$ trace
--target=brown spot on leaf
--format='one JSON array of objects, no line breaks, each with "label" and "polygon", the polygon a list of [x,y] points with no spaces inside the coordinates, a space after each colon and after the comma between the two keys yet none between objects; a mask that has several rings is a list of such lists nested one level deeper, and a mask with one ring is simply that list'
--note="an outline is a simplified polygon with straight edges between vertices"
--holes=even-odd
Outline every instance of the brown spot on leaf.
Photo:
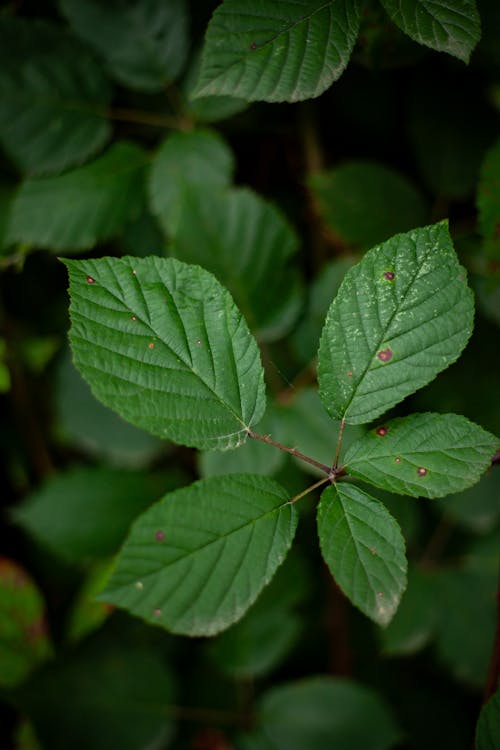
[{"label": "brown spot on leaf", "polygon": [[135,315],[131,315],[130,319],[133,321],[136,321],[137,319]]},{"label": "brown spot on leaf", "polygon": [[417,474],[420,476],[424,476],[427,475],[428,471],[427,469],[423,467],[419,467],[417,470]]},{"label": "brown spot on leaf", "polygon": [[153,611],[153,615],[155,618],[159,618],[161,616],[162,612],[160,608],[155,608]]},{"label": "brown spot on leaf", "polygon": [[148,342],[148,348],[153,349],[155,346],[154,342],[150,342],[149,344]]},{"label": "brown spot on leaf", "polygon": [[400,457],[396,457],[395,460],[396,463],[400,463],[401,462],[401,458]]},{"label": "brown spot on leaf", "polygon": [[387,271],[383,273],[384,277],[384,278],[390,281],[393,281],[395,277],[395,273],[391,271]]},{"label": "brown spot on leaf", "polygon": [[95,283],[95,279],[92,277],[87,275],[86,280],[88,284],[93,284]]},{"label": "brown spot on leaf", "polygon": [[199,339],[197,340],[196,341],[196,345],[199,345],[197,346],[201,345],[201,340]]},{"label": "brown spot on leaf", "polygon": [[384,593],[382,592],[378,592],[377,594],[378,598],[382,599],[384,597]]},{"label": "brown spot on leaf", "polygon": [[393,354],[392,350],[388,347],[387,348],[378,352],[377,355],[378,359],[383,362],[387,362],[391,360],[393,356]]},{"label": "brown spot on leaf", "polygon": [[155,538],[158,542],[162,542],[165,538],[165,533],[161,530],[157,530],[155,533]]},{"label": "brown spot on leaf", "polygon": [[377,555],[377,551],[375,547],[371,547],[370,549],[370,553],[373,555]]},{"label": "brown spot on leaf", "polygon": [[351,371],[350,370],[347,374],[348,377],[352,377],[353,376],[353,372]]},{"label": "brown spot on leaf", "polygon": [[376,433],[377,435],[382,437],[386,435],[388,431],[388,429],[386,426],[382,426],[376,429]]},{"label": "brown spot on leaf", "polygon": [[257,44],[256,42],[252,42],[250,45],[250,49],[252,50],[256,50],[257,48]]}]

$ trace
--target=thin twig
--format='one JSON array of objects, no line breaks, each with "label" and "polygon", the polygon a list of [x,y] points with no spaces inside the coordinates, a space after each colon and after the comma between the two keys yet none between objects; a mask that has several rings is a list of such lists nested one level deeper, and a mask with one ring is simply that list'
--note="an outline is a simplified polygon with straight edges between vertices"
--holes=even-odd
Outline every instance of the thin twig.
[{"label": "thin twig", "polygon": [[248,437],[264,442],[290,454],[297,458],[314,466],[328,475],[328,479],[332,477],[332,467],[326,465],[300,452],[294,448],[291,448],[273,440],[267,435],[261,435],[256,433],[251,430],[248,430]]},{"label": "thin twig", "polygon": [[310,486],[300,493],[292,497],[288,502],[288,504],[294,504],[303,497],[309,494],[313,491],[327,482],[330,481],[330,477],[328,476],[323,478],[314,484]]},{"label": "thin twig", "polygon": [[345,425],[345,419],[342,419],[340,425],[335,455],[333,462],[333,467],[335,471],[338,465],[338,461],[340,453],[343,436]]}]

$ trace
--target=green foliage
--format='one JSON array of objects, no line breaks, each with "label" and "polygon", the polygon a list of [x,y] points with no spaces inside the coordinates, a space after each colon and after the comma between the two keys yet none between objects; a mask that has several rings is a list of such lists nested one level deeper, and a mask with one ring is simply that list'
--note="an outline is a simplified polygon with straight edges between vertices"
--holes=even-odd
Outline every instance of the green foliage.
[{"label": "green foliage", "polygon": [[498,689],[481,711],[477,728],[476,739],[476,746],[477,750],[495,750],[499,747],[500,739],[500,692]]},{"label": "green foliage", "polygon": [[[495,0],[421,0],[265,0],[188,3],[183,0],[61,0],[47,4],[8,3],[0,15],[0,390],[4,560],[0,565],[0,679],[3,700],[0,745],[25,750],[119,746],[131,750],[384,748],[469,750],[482,697],[492,694],[498,677],[497,609],[499,528],[500,409],[498,399],[500,296],[498,249],[500,163],[498,153],[500,15]],[[496,746],[497,696],[493,694],[476,728],[478,750]]]}]

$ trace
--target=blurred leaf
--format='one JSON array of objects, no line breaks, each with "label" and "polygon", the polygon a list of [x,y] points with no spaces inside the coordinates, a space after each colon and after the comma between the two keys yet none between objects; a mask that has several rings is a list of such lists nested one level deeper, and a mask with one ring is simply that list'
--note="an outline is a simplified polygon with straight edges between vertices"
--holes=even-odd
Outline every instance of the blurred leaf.
[{"label": "blurred leaf", "polygon": [[191,98],[194,89],[199,76],[202,55],[198,54],[192,57],[191,63],[184,81],[183,87],[187,101],[186,105],[189,115],[198,121],[204,123],[217,122],[228,118],[245,110],[249,106],[248,102],[244,99],[231,96],[212,96]]},{"label": "blurred leaf", "polygon": [[7,227],[10,208],[14,192],[14,188],[0,181],[0,252],[8,245],[5,241]]},{"label": "blurred leaf", "polygon": [[142,149],[131,143],[118,141],[105,154],[91,163],[60,176],[28,179],[22,184],[13,201],[7,235],[7,241],[25,243],[52,250],[83,250],[118,234],[127,222],[141,213],[144,201],[144,174],[148,156]]},{"label": "blurred leaf", "polygon": [[156,218],[146,210],[125,226],[121,238],[121,244],[126,252],[137,257],[145,257],[152,255],[164,256],[166,245],[166,239]]},{"label": "blurred leaf", "polygon": [[419,651],[427,645],[435,633],[437,616],[435,576],[416,567],[410,567],[408,574],[408,585],[403,595],[397,612],[388,627],[378,632],[383,652],[386,656],[400,656],[411,655]]},{"label": "blurred leaf", "polygon": [[169,135],[157,152],[152,162],[149,186],[149,197],[151,208],[165,232],[169,235],[176,234],[186,195],[196,188],[206,193],[226,187],[230,184],[234,169],[234,157],[232,152],[218,133],[208,130],[197,130],[185,132],[177,132]]},{"label": "blurred leaf", "polygon": [[[167,706],[173,697],[172,679],[157,651],[143,644],[135,643],[133,648],[127,643],[99,633],[36,674],[18,693],[17,701],[34,725],[43,747],[53,750],[89,750],[108,750],[111,746],[125,750],[136,750],[147,747],[161,736],[165,743],[173,731]],[[61,696],[68,698],[61,706]]]},{"label": "blurred leaf", "polygon": [[340,483],[329,487],[322,493],[318,511],[318,532],[322,554],[337,583],[354,605],[379,625],[386,626],[395,614],[406,585],[406,569],[405,544],[398,524],[381,503],[354,485]]},{"label": "blurred leaf", "polygon": [[55,404],[61,430],[64,436],[89,454],[116,466],[127,468],[139,468],[146,465],[159,454],[168,450],[168,444],[137,428],[125,421],[113,411],[104,406],[92,394],[90,388],[73,365],[68,351],[60,361],[56,374]]},{"label": "blurred leaf", "polygon": [[45,618],[45,606],[41,595],[34,583],[21,566],[8,558],[2,557],[0,561],[0,686],[10,688],[21,684],[34,668],[51,656],[52,649],[47,633]]},{"label": "blurred leaf", "polygon": [[500,139],[488,152],[482,164],[477,191],[477,204],[479,215],[479,227],[484,239],[484,247],[486,255],[493,258],[500,259]]},{"label": "blurred leaf", "polygon": [[482,709],[477,727],[476,736],[476,750],[498,750],[500,746],[500,689],[498,689]]},{"label": "blurred leaf", "polygon": [[202,191],[198,188],[184,191],[184,199],[170,249],[172,255],[187,263],[199,264],[215,275],[230,291],[253,332],[261,340],[269,341],[282,337],[293,323],[299,312],[301,300],[299,276],[293,261],[298,249],[298,239],[292,227],[278,209],[250,190],[241,188],[222,191]]},{"label": "blurred leaf", "polygon": [[467,63],[471,53],[479,41],[481,34],[480,18],[476,6],[475,0],[460,0],[451,4],[446,0],[380,0],[393,21],[397,25],[414,40],[432,49],[450,54]]},{"label": "blurred leaf", "polygon": [[352,750],[356,748],[368,748],[372,750],[388,750],[398,743],[401,733],[389,709],[373,690],[350,681],[323,676],[318,676],[282,685],[267,691],[260,700],[257,717],[257,728],[254,744],[242,745],[257,750],[323,750],[330,748],[337,750]]},{"label": "blurred leaf", "polygon": [[41,488],[30,495],[11,513],[15,521],[55,555],[70,563],[79,564],[113,555],[123,540],[132,522],[138,514],[149,506],[163,494],[170,483],[167,476],[101,468],[77,468],[55,476],[47,481]]},{"label": "blurred leaf", "polygon": [[30,174],[55,173],[81,163],[96,153],[108,140],[112,132],[106,115],[111,93],[109,85],[99,66],[85,48],[67,34],[44,22],[4,16],[0,20],[0,93],[2,104],[0,111],[0,139],[6,151],[22,170]]},{"label": "blurred leaf", "polygon": [[269,585],[262,593],[256,602],[241,620],[211,642],[207,652],[223,674],[235,679],[245,679],[262,676],[272,671],[283,661],[294,646],[302,630],[302,620],[292,608],[306,596],[310,581],[302,560],[292,553],[287,558]]},{"label": "blurred leaf", "polygon": [[306,365],[316,357],[320,335],[328,309],[340,286],[345,274],[357,260],[354,256],[346,256],[335,260],[324,267],[310,286],[306,308],[303,317],[293,331],[290,339],[294,352],[302,363]]},{"label": "blurred leaf", "polygon": [[69,334],[75,363],[99,399],[133,424],[159,436],[194,447],[225,450],[246,441],[248,429],[262,417],[265,407],[264,374],[257,345],[229,294],[210,273],[197,266],[190,266],[173,259],[153,258],[104,258],[100,260],[66,261],[70,276],[71,312],[72,326]]},{"label": "blurred leaf", "polygon": [[199,80],[195,95],[232,95],[252,101],[293,102],[319,96],[341,75],[347,65],[359,29],[360,11],[357,0],[300,0],[293,2],[271,0],[261,3],[242,0],[225,0],[215,11],[208,27]]},{"label": "blurred leaf", "polygon": [[[239,473],[250,473],[272,475],[282,467],[285,459],[285,453],[269,446],[258,440],[251,439],[233,451],[205,451],[199,454],[199,468],[202,477]],[[259,430],[262,434],[269,435],[275,434],[275,430],[278,420],[274,410],[268,408],[263,418],[259,423]]]},{"label": "blurred leaf", "polygon": [[348,474],[388,491],[416,497],[442,497],[453,492],[459,492],[477,482],[490,465],[495,451],[500,446],[500,439],[463,417],[455,414],[439,414],[425,413],[391,420],[371,430],[351,446],[345,457],[345,469]]},{"label": "blurred leaf", "polygon": [[68,620],[66,638],[68,642],[77,642],[97,629],[104,623],[111,613],[113,608],[102,602],[94,600],[107,582],[114,566],[114,560],[94,565],[84,580],[83,584],[76,596]]},{"label": "blurred leaf", "polygon": [[327,410],[334,418],[345,419],[347,423],[357,424],[369,422],[433,379],[459,357],[472,332],[474,308],[472,294],[466,283],[466,272],[459,264],[451,240],[446,221],[394,237],[369,251],[360,262],[347,273],[336,298],[330,307],[320,341],[318,368],[320,395]]},{"label": "blurred leaf", "polygon": [[188,48],[187,11],[184,0],[108,0],[104,3],[93,0],[61,0],[60,4],[74,31],[102,58],[111,75],[124,85],[140,91],[160,91],[178,76],[184,65]]},{"label": "blurred leaf", "polygon": [[493,141],[498,130],[492,111],[486,106],[475,81],[463,80],[454,75],[449,77],[441,77],[433,83],[431,76],[426,76],[417,83],[411,95],[408,120],[410,137],[414,147],[416,164],[427,184],[437,197],[444,196],[453,199],[464,199],[474,191],[485,152]]},{"label": "blurred leaf", "polygon": [[472,488],[455,496],[447,497],[442,506],[447,516],[467,529],[476,533],[482,534],[492,531],[500,519],[500,473],[494,466],[491,471],[485,475],[477,485]]},{"label": "blurred leaf", "polygon": [[497,261],[491,261],[491,267],[487,267],[480,273],[475,274],[471,276],[471,280],[481,312],[489,319],[500,326],[500,268],[496,268],[494,265]]},{"label": "blurred leaf", "polygon": [[378,0],[364,0],[359,36],[353,54],[353,62],[363,65],[375,71],[388,70],[416,64],[424,58],[428,51],[414,42],[397,26],[391,22]]},{"label": "blurred leaf", "polygon": [[137,520],[119,556],[116,569],[100,599],[120,606],[152,623],[160,625],[176,633],[187,635],[213,635],[225,629],[242,617],[283,561],[293,540],[297,519],[295,510],[288,502],[288,493],[272,479],[255,475],[242,474],[204,479],[164,497]]},{"label": "blurred leaf", "polygon": [[[335,453],[340,426],[339,422],[331,419],[327,413],[315,388],[305,388],[297,391],[287,403],[279,409],[277,415],[279,419],[277,430],[277,439],[296,447],[301,452],[328,466],[332,465]],[[352,426],[348,425],[344,431],[343,448],[344,452],[352,442],[360,438],[364,433],[364,427]],[[302,469],[316,475],[319,471],[313,466],[296,459]]]},{"label": "blurred leaf", "polygon": [[397,233],[406,231],[425,224],[428,214],[428,208],[421,194],[407,177],[399,172],[385,165],[367,161],[351,161],[332,170],[312,175],[308,181],[317,200],[323,219],[341,240],[349,245],[357,245],[368,247],[385,240]]}]

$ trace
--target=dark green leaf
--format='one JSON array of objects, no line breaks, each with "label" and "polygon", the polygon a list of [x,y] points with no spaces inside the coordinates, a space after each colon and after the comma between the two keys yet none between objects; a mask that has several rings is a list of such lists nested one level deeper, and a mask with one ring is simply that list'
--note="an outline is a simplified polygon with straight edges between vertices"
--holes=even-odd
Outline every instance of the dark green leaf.
[{"label": "dark green leaf", "polygon": [[360,263],[347,273],[336,298],[330,307],[320,341],[318,371],[320,395],[326,408],[331,415],[352,424],[364,423],[372,420],[430,381],[441,371],[457,359],[471,335],[473,323],[473,298],[466,281],[466,272],[458,263],[446,223],[442,222],[397,236],[369,251]]},{"label": "dark green leaf", "polygon": [[56,27],[45,23],[3,16],[0,20],[0,96],[3,104],[0,110],[0,139],[7,152],[23,171],[33,174],[57,172],[83,162],[98,151],[109,139],[111,131],[107,118],[107,110],[111,92],[107,81],[100,68],[84,47]]},{"label": "dark green leaf", "polygon": [[476,736],[476,750],[498,750],[500,746],[500,688],[493,695],[482,709],[477,727]]},{"label": "dark green leaf", "polygon": [[451,3],[447,0],[380,0],[393,20],[406,34],[419,43],[438,51],[446,52],[468,63],[470,55],[480,38],[481,34],[480,19],[476,5],[475,0],[455,0]]},{"label": "dark green leaf", "polygon": [[391,656],[412,655],[425,647],[433,636],[435,631],[437,617],[435,576],[413,566],[408,573],[408,585],[402,597],[401,603],[393,619],[387,628],[379,631],[379,636],[384,654]]},{"label": "dark green leaf", "polygon": [[170,134],[158,151],[152,163],[149,187],[149,196],[152,210],[167,234],[176,234],[186,194],[197,188],[206,193],[226,187],[230,184],[234,168],[234,158],[230,149],[216,132],[205,130],[196,130],[189,132],[179,132]]},{"label": "dark green leaf", "polygon": [[198,53],[192,60],[192,62],[184,81],[184,87],[185,95],[188,100],[187,105],[190,116],[203,123],[217,122],[228,118],[245,110],[249,105],[245,99],[229,96],[216,96],[198,97],[191,99],[192,94],[199,76],[201,61],[201,57]]},{"label": "dark green leaf", "polygon": [[285,490],[270,478],[242,474],[203,479],[188,487],[167,495],[136,521],[118,559],[116,570],[101,598],[174,632],[189,635],[212,635],[225,629],[242,617],[283,561],[293,539],[296,525],[296,513]]},{"label": "dark green leaf", "polygon": [[329,487],[323,492],[318,510],[318,530],[322,554],[337,583],[354,605],[379,625],[387,625],[395,614],[406,585],[406,569],[405,544],[399,526],[383,505],[354,485],[340,483]]},{"label": "dark green leaf", "polygon": [[3,183],[0,183],[0,251],[2,251],[6,246],[5,238],[11,204],[14,192],[13,188]]},{"label": "dark green leaf", "polygon": [[260,701],[257,722],[259,732],[267,742],[261,742],[249,747],[283,750],[323,750],[330,748],[337,750],[351,750],[365,748],[372,750],[389,750],[400,740],[400,732],[389,709],[373,690],[350,681],[319,676],[276,687],[264,694]]},{"label": "dark green leaf", "polygon": [[141,91],[160,91],[177,77],[183,67],[188,49],[187,28],[187,13],[184,0],[126,0],[108,0],[104,3],[93,0],[61,0],[61,7],[75,32],[79,36],[102,57],[110,73],[122,84]]},{"label": "dark green leaf", "polygon": [[358,0],[268,0],[265,4],[243,0],[225,0],[216,10],[208,27],[199,83],[195,94],[201,96],[226,94],[254,101],[297,101],[319,96],[341,75],[347,65],[359,28],[360,10]]},{"label": "dark green leaf", "polygon": [[111,147],[108,152],[91,163],[60,176],[28,179],[22,184],[13,201],[7,235],[7,241],[24,243],[53,250],[83,250],[118,234],[126,223],[141,213],[144,202],[144,178],[148,157],[142,149],[132,143],[118,142]]},{"label": "dark green leaf", "polygon": [[500,139],[488,153],[482,165],[477,195],[477,204],[479,215],[479,227],[484,239],[485,252],[489,257],[500,258]]},{"label": "dark green leaf", "polygon": [[237,446],[245,441],[248,429],[262,418],[265,407],[263,372],[257,345],[229,294],[212,275],[200,267],[190,266],[173,259],[151,257],[142,259],[129,258],[76,261],[65,261],[70,273],[71,319],[70,339],[76,364],[98,398],[133,424],[159,436],[202,449],[225,449]]},{"label": "dark green leaf", "polygon": [[127,471],[96,468],[84,468],[59,474],[48,481],[12,512],[15,521],[55,555],[71,563],[81,563],[93,559],[106,557],[116,552],[136,516],[155,501],[165,492],[165,477]]},{"label": "dark green leaf", "polygon": [[110,576],[114,564],[114,560],[94,565],[84,580],[82,586],[76,595],[68,618],[66,638],[69,642],[77,642],[102,626],[112,612],[112,607],[94,599],[103,588]]},{"label": "dark green leaf", "polygon": [[476,486],[457,495],[448,497],[443,503],[442,508],[447,517],[467,529],[479,534],[483,534],[493,530],[500,519],[500,471],[493,469],[484,476]]},{"label": "dark green leaf", "polygon": [[345,468],[347,473],[389,491],[412,496],[439,497],[463,490],[477,482],[490,464],[496,449],[500,444],[500,440],[464,417],[453,414],[438,414],[426,413],[395,419],[376,427],[351,446],[345,457]]},{"label": "dark green leaf", "polygon": [[273,340],[283,335],[293,323],[299,312],[301,300],[298,274],[292,260],[298,249],[298,239],[293,229],[279,210],[248,189],[233,189],[224,191],[202,190],[198,188],[185,191],[178,223],[170,250],[174,256],[186,262],[200,265],[210,271],[229,289],[248,322],[250,328],[260,340]]},{"label": "dark green leaf", "polygon": [[13,687],[23,682],[32,670],[51,655],[51,646],[48,638],[45,617],[45,608],[42,596],[32,580],[20,566],[12,560],[2,557],[0,561],[0,687]]},{"label": "dark green leaf", "polygon": [[421,194],[406,176],[387,166],[368,161],[347,162],[331,171],[315,174],[310,179],[310,185],[317,199],[323,218],[341,240],[348,244],[368,247],[385,240],[397,233],[409,230],[426,222],[428,212],[426,204]]}]

